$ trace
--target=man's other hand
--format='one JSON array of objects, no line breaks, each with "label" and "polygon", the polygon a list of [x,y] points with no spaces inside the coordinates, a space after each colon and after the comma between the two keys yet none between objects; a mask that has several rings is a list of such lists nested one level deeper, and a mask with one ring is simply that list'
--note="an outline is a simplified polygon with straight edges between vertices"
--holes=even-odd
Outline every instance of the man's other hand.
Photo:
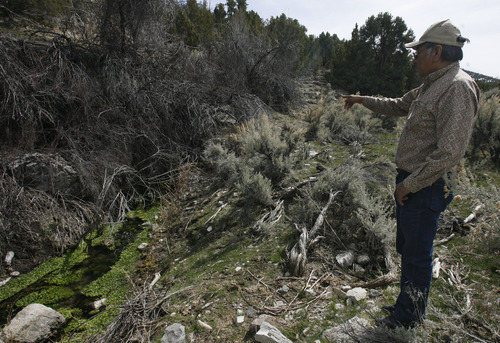
[{"label": "man's other hand", "polygon": [[405,202],[408,198],[408,194],[410,194],[410,193],[404,186],[402,182],[396,185],[396,189],[395,193],[397,202],[402,206],[404,206],[404,200]]}]

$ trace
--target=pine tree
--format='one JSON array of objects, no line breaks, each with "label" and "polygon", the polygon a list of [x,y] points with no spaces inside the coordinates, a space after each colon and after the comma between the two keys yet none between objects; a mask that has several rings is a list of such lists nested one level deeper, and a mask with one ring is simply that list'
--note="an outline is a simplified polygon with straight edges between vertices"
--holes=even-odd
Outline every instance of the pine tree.
[{"label": "pine tree", "polygon": [[332,70],[327,76],[330,83],[343,88],[352,93],[359,92],[363,94],[380,94],[393,97],[400,96],[406,91],[414,87],[416,79],[409,52],[405,47],[405,43],[411,42],[414,38],[412,30],[408,30],[403,20],[399,17],[394,18],[388,13],[380,13],[377,17],[371,16],[359,30],[357,23],[352,33],[350,41],[345,42],[343,48],[339,48],[333,57]]}]

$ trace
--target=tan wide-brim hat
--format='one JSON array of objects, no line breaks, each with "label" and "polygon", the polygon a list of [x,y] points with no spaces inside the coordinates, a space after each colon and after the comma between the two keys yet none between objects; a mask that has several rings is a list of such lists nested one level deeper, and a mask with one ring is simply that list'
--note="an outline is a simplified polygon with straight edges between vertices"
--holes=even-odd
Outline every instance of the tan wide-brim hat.
[{"label": "tan wide-brim hat", "polygon": [[412,42],[405,45],[408,48],[412,48],[420,45],[427,42],[453,46],[463,47],[465,41],[469,40],[463,37],[462,37],[459,29],[451,23],[450,19],[441,21],[434,24],[429,27],[420,38],[418,41]]}]

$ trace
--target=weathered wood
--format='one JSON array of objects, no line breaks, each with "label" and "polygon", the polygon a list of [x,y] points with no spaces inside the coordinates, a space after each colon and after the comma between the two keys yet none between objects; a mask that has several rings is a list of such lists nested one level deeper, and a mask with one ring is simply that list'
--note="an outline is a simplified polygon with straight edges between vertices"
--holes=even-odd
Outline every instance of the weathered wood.
[{"label": "weathered wood", "polygon": [[292,274],[296,276],[302,276],[305,270],[305,267],[307,263],[307,251],[310,246],[318,241],[316,235],[319,230],[323,225],[325,216],[327,211],[333,202],[335,196],[339,194],[340,190],[335,193],[331,192],[327,204],[323,208],[318,216],[312,229],[308,232],[307,228],[300,228],[296,227],[301,233],[298,241],[291,250],[288,255],[289,264]]}]

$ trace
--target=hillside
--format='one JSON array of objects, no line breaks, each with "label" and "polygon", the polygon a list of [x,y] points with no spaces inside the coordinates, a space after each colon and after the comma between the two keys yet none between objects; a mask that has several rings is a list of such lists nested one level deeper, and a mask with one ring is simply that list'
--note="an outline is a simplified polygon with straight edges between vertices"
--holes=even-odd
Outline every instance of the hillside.
[{"label": "hillside", "polygon": [[[0,289],[0,297],[12,310],[34,301],[48,304],[65,314],[69,321],[58,342],[159,342],[165,328],[174,323],[185,325],[188,342],[256,342],[250,325],[257,316],[267,314],[270,322],[293,342],[347,342],[350,335],[353,342],[442,342],[448,339],[455,342],[498,342],[498,280],[498,215],[500,174],[491,172],[462,170],[454,204],[444,213],[435,248],[436,263],[440,264],[431,293],[430,312],[423,328],[393,332],[373,327],[373,318],[382,316],[381,305],[393,303],[398,292],[397,280],[390,275],[397,263],[395,251],[391,198],[394,170],[392,163],[399,125],[392,122],[393,129],[382,129],[380,119],[360,108],[345,113],[336,96],[321,79],[302,81],[304,103],[287,116],[273,111],[214,138],[212,148],[206,148],[206,162],[186,164],[178,169],[175,183],[159,205],[145,211],[133,211],[126,226],[110,225],[87,237],[76,250],[63,257],[64,264],[52,260]],[[299,274],[294,274],[289,255],[303,228],[310,232],[322,208],[325,215],[316,243],[307,247],[307,262]],[[260,147],[267,146],[267,153],[280,159],[266,160],[261,154],[262,175],[276,175],[272,185],[252,174],[247,176],[234,174],[242,163],[255,163]],[[28,282],[36,287],[5,302],[6,289]],[[341,121],[339,140],[324,130],[332,115]],[[358,301],[346,294],[354,286],[367,290],[368,298]],[[85,270],[90,262],[96,270],[98,259],[108,266],[92,277]],[[359,263],[342,264],[340,255],[351,252]],[[337,325],[351,322],[354,317],[361,318],[363,328]],[[91,302],[106,298],[104,307],[87,309]],[[360,131],[348,129],[353,120],[364,125]],[[134,234],[122,245],[123,229]],[[288,160],[287,168],[280,167],[279,160]],[[293,149],[284,149],[284,144],[293,144]],[[67,288],[75,293],[65,295]],[[102,251],[97,260],[96,250]]]},{"label": "hillside", "polygon": [[489,83],[498,83],[499,81],[499,80],[493,77],[485,75],[471,71],[465,70],[468,74],[472,76],[474,80]]}]

